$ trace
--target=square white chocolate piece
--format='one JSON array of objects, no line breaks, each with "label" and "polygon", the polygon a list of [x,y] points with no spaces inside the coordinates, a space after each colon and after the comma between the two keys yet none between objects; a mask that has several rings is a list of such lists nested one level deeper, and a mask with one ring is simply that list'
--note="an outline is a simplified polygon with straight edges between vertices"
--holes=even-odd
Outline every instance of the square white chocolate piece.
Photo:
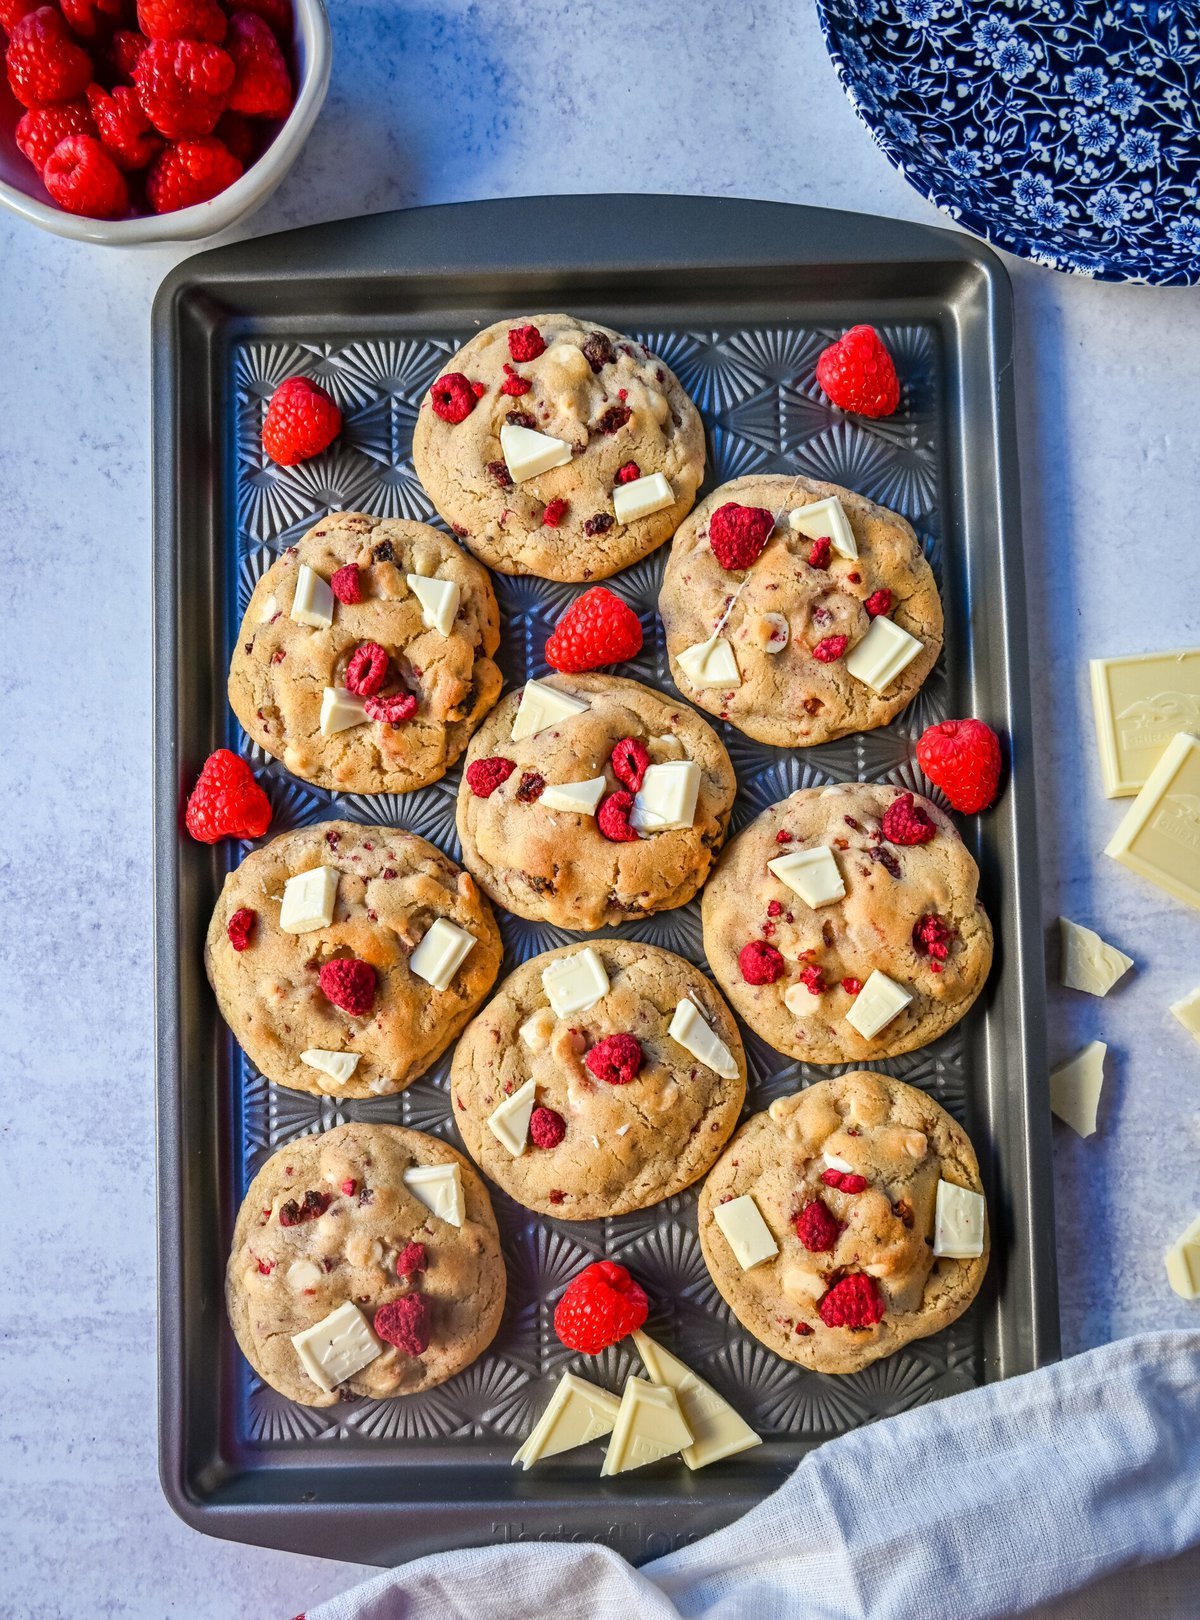
[{"label": "square white chocolate piece", "polygon": [[403,1185],[433,1214],[451,1225],[461,1228],[465,1214],[465,1204],[459,1163],[414,1166],[402,1173]]},{"label": "square white chocolate piece", "polygon": [[446,918],[436,918],[413,952],[409,964],[412,972],[438,991],[444,991],[448,989],[458,969],[474,947],[477,938]]},{"label": "square white chocolate piece", "polygon": [[1133,959],[1104,941],[1095,931],[1060,917],[1060,981],[1064,987],[1080,990],[1095,996],[1105,996],[1133,964]]},{"label": "square white chocolate piece", "polygon": [[330,926],[335,909],[339,877],[338,869],[328,866],[321,866],[294,875],[286,880],[280,909],[279,926],[282,932],[297,934]]},{"label": "square white chocolate piece", "polygon": [[847,1012],[845,1021],[866,1039],[872,1039],[910,1004],[913,995],[879,970],[873,970]]},{"label": "square white chocolate piece", "polygon": [[568,463],[573,455],[570,442],[522,426],[506,423],[499,428],[501,451],[509,473],[516,484]]},{"label": "square white chocolate piece", "polygon": [[848,674],[882,694],[922,651],[924,644],[886,616],[873,618],[867,633],[845,657],[844,663]]},{"label": "square white chocolate piece", "polygon": [[734,650],[730,642],[717,633],[706,641],[687,647],[677,655],[677,662],[692,686],[697,689],[714,688],[718,687],[732,689],[741,686],[741,677]]},{"label": "square white chocolate piece", "polygon": [[493,1134],[514,1158],[522,1156],[527,1145],[529,1125],[536,1098],[536,1082],[531,1078],[498,1105],[487,1119],[487,1123]]},{"label": "square white chocolate piece", "polygon": [[330,1393],[379,1356],[383,1349],[363,1314],[354,1302],[348,1300],[315,1325],[291,1337],[303,1370],[324,1393]]},{"label": "square white chocolate piece", "polygon": [[685,1422],[692,1433],[692,1443],[683,1449],[681,1455],[686,1465],[694,1471],[760,1444],[762,1440],[724,1399],[685,1364],[638,1329],[632,1335],[639,1355],[652,1381],[673,1389]]},{"label": "square white chocolate piece", "polygon": [[1200,1043],[1200,986],[1198,986],[1178,1001],[1170,1005],[1170,1011],[1174,1018]]},{"label": "square white chocolate piece", "polygon": [[423,623],[426,628],[434,629],[444,636],[448,636],[452,630],[460,601],[460,587],[456,582],[409,573],[406,577],[409,588],[414,592],[421,606]]},{"label": "square white chocolate piece", "polygon": [[321,1049],[307,1049],[300,1054],[302,1062],[325,1075],[336,1084],[343,1085],[354,1073],[360,1060],[360,1055],[356,1053]]},{"label": "square white chocolate piece", "polygon": [[674,497],[671,485],[663,473],[657,472],[617,486],[613,492],[613,503],[617,522],[627,524],[660,511],[673,504]]},{"label": "square white chocolate piece", "polygon": [[1173,1291],[1182,1298],[1192,1300],[1200,1297],[1200,1215],[1197,1215],[1185,1231],[1166,1252],[1164,1261],[1169,1283]]},{"label": "square white chocolate piece", "polygon": [[844,558],[855,559],[859,555],[852,528],[838,497],[830,496],[791,511],[788,524],[792,530],[812,539],[829,538],[835,551]]},{"label": "square white chocolate piece", "polygon": [[586,946],[549,964],[542,972],[542,985],[554,1013],[561,1018],[587,1011],[609,992],[609,979],[603,961],[594,946]]},{"label": "square white chocolate piece", "polygon": [[685,997],[677,1005],[668,1029],[669,1036],[697,1060],[725,1079],[737,1078],[739,1072],[738,1065],[728,1046],[723,1042],[691,999]]},{"label": "square white chocolate piece", "polygon": [[778,1254],[778,1245],[751,1195],[745,1194],[715,1206],[713,1211],[714,1219],[743,1270],[748,1270]]},{"label": "square white chocolate piece", "polygon": [[667,1386],[652,1384],[632,1374],[627,1380],[601,1472],[603,1478],[641,1467],[677,1453],[692,1441],[692,1434],[683,1417],[674,1391]]},{"label": "square white chocolate piece", "polygon": [[814,848],[796,851],[768,861],[768,869],[810,907],[815,909],[843,898],[847,891],[833,851],[825,845]]},{"label": "square white chocolate piece", "polygon": [[298,572],[290,618],[295,621],[315,629],[327,629],[332,625],[335,599],[329,583],[306,564],[300,564]]},{"label": "square white chocolate piece", "polygon": [[612,1432],[621,1404],[619,1397],[571,1372],[566,1372],[562,1377],[541,1417],[512,1460],[526,1470],[536,1462],[603,1438]]},{"label": "square white chocolate piece", "polygon": [[1172,737],[1180,731],[1200,735],[1200,648],[1090,660],[1091,689],[1105,793],[1110,797],[1128,797],[1140,790]]},{"label": "square white chocolate piece", "polygon": [[636,794],[630,814],[630,823],[638,833],[644,835],[689,828],[694,824],[701,778],[699,765],[691,760],[681,759],[652,764],[646,768],[641,787]]},{"label": "square white chocolate piece", "polygon": [[528,680],[524,688],[510,734],[512,741],[520,741],[586,711],[590,706],[587,701],[536,680]]},{"label": "square white chocolate piece", "polygon": [[940,1179],[937,1186],[933,1253],[935,1257],[965,1260],[979,1257],[983,1254],[985,1223],[985,1201],[983,1195],[972,1190]]},{"label": "square white chocolate piece", "polygon": [[1170,741],[1104,852],[1188,905],[1200,908],[1200,738],[1181,732]]},{"label": "square white chocolate piece", "polygon": [[328,737],[366,723],[367,719],[364,700],[346,689],[328,686],[323,689],[319,724],[321,735]]},{"label": "square white chocolate piece", "polygon": [[602,776],[579,782],[563,784],[550,784],[545,787],[538,802],[545,808],[554,811],[594,816],[600,800],[606,790],[606,777]]},{"label": "square white chocolate piece", "polygon": [[1105,1042],[1093,1041],[1079,1052],[1052,1070],[1049,1077],[1052,1112],[1083,1137],[1091,1136],[1096,1130],[1098,1108],[1103,1082],[1103,1069],[1107,1048]]}]

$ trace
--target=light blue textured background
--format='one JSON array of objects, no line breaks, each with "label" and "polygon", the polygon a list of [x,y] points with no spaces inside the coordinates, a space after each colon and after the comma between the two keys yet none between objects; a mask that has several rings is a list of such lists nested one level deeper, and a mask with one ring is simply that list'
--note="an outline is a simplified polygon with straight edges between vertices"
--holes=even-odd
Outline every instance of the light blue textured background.
[{"label": "light blue textured background", "polygon": [[[159,1492],[155,1465],[153,1117],[151,1057],[149,307],[155,287],[180,255],[163,249],[122,255],[67,243],[0,219],[4,386],[0,438],[0,691],[4,704],[0,1065],[8,1248],[0,1342],[0,1615],[287,1616],[354,1582],[358,1569],[207,1540],[175,1521]],[[1068,1353],[1144,1328],[1196,1324],[1196,1312],[1167,1291],[1160,1251],[1200,1204],[1200,1050],[1166,1015],[1166,1005],[1200,979],[1200,918],[1097,856],[1121,810],[1101,796],[1087,691],[1086,658],[1200,641],[1200,489],[1195,430],[1200,411],[1200,327],[1195,294],[1086,283],[1010,261],[1019,312],[1018,393],[1038,750],[1044,920],[1063,912],[1098,929],[1136,958],[1138,971],[1105,1002],[1051,989],[1053,1056],[1100,1035],[1110,1043],[1110,1076],[1097,1137],[1085,1143],[1054,1126],[1063,1331]],[[334,0],[335,63],[331,96],[300,163],[250,230],[259,232],[385,208],[486,196],[630,189],[759,196],[942,222],[884,162],[842,98],[806,0],[695,1],[651,26],[645,2],[357,4]]]}]

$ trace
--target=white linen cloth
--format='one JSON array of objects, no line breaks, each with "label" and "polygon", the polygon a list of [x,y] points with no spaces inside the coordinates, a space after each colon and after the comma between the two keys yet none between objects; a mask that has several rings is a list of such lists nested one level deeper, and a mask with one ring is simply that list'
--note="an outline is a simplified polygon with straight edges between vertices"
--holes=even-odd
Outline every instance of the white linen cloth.
[{"label": "white linen cloth", "polygon": [[933,1403],[832,1440],[809,1455],[780,1489],[730,1527],[636,1569],[604,1546],[534,1542],[432,1555],[397,1568],[309,1611],[306,1620],[760,1620],[969,1620],[1028,1614],[1045,1604],[1055,1616],[1165,1620],[1200,1615],[1200,1560],[1178,1556],[1200,1544],[1200,1333],[1154,1333],[1120,1341],[1020,1377]]}]

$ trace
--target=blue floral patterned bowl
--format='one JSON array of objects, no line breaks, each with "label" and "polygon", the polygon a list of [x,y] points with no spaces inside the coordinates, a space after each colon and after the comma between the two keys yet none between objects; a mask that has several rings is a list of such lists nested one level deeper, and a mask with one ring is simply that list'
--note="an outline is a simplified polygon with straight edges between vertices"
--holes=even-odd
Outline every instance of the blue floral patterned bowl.
[{"label": "blue floral patterned bowl", "polygon": [[1200,2],[1142,0],[908,0],[816,0],[824,36],[846,94],[883,152],[921,194],[994,245],[1055,268],[1104,279],[1186,286],[1200,281]]}]

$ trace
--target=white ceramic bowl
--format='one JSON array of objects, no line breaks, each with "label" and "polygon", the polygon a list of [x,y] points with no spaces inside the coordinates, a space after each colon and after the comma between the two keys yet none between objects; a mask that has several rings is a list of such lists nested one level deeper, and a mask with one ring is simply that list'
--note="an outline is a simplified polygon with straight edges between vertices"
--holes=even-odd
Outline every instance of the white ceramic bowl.
[{"label": "white ceramic bowl", "polygon": [[39,227],[68,238],[114,246],[129,246],[195,239],[215,234],[256,210],[271,195],[297,157],[324,101],[330,77],[332,53],[331,32],[323,0],[293,0],[295,19],[294,63],[298,81],[296,100],[291,112],[267,149],[234,184],[209,201],[171,213],[112,221],[96,220],[68,213],[50,201],[38,175],[16,146],[12,119],[0,131],[0,204]]}]

